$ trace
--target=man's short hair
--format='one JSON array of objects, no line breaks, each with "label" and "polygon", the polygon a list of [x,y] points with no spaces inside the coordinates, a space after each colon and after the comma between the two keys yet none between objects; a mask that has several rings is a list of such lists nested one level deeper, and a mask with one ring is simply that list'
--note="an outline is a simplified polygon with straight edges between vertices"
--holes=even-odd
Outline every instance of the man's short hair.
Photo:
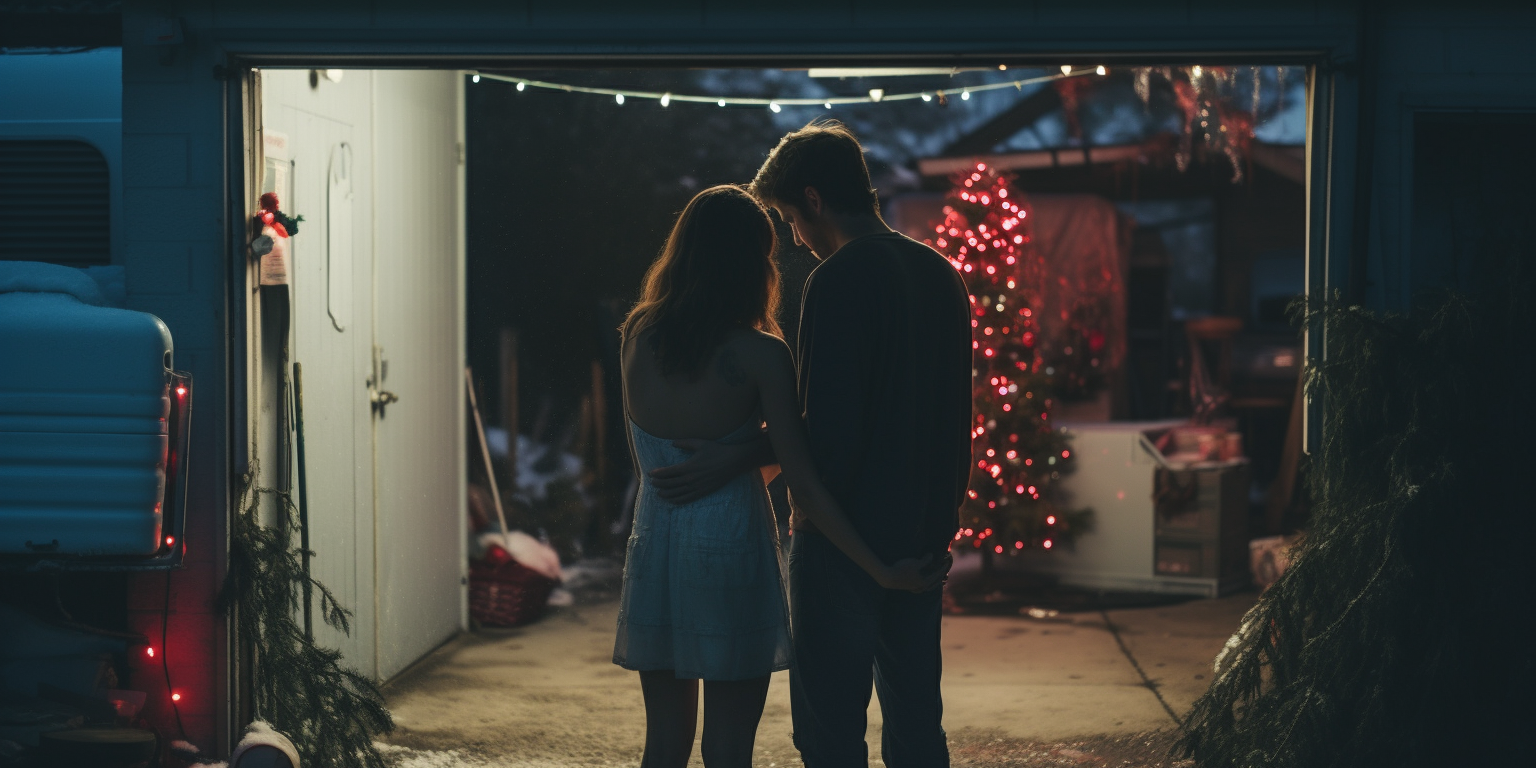
[{"label": "man's short hair", "polygon": [[770,153],[749,187],[749,191],[766,205],[785,204],[804,210],[806,203],[805,189],[812,186],[817,190],[825,207],[839,213],[853,215],[879,213],[878,193],[873,189],[861,145],[849,129],[837,120],[812,121],[804,127],[785,135]]}]

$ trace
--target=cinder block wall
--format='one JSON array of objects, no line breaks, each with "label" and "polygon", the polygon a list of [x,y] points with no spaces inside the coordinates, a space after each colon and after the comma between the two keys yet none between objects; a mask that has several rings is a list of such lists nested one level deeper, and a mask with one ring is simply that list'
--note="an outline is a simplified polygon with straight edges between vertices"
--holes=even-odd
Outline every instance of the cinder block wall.
[{"label": "cinder block wall", "polygon": [[[1369,304],[1406,310],[1413,293],[1426,287],[1426,280],[1437,271],[1422,263],[1416,271],[1410,258],[1413,205],[1413,122],[1418,111],[1499,111],[1536,112],[1536,4],[1503,2],[1456,6],[1422,0],[1390,4],[1392,8],[1382,16],[1374,155],[1374,197],[1367,298]],[[1478,142],[1478,136],[1468,135],[1467,142]]]},{"label": "cinder block wall", "polygon": [[[448,55],[560,54],[777,55],[1028,53],[1326,50],[1341,64],[1353,58],[1355,9],[1348,4],[1317,0],[1234,3],[1227,0],[1000,0],[941,7],[917,0],[713,0],[517,2],[446,0],[428,4],[406,0],[275,0],[259,5],[233,0],[128,0],[124,4],[123,145],[127,226],[121,262],[127,268],[130,305],[162,317],[175,335],[177,364],[196,376],[187,568],[172,574],[168,655],[188,735],[206,749],[227,750],[223,623],[211,606],[223,569],[225,522],[230,514],[232,475],[229,425],[245,417],[229,412],[227,365],[231,339],[244,337],[243,319],[226,316],[227,280],[242,276],[225,240],[225,83],[214,78],[214,67],[241,53],[306,53],[361,56],[432,52]],[[1505,2],[1442,4],[1411,0],[1383,9],[1377,120],[1373,139],[1375,194],[1370,270],[1372,304],[1399,306],[1412,286],[1410,265],[1399,259],[1407,226],[1408,130],[1414,108],[1536,107],[1536,59],[1529,52],[1536,13]],[[1337,134],[1329,183],[1334,202],[1328,236],[1338,250],[1350,242],[1353,212],[1354,80],[1346,68],[1334,93]],[[136,577],[133,593],[134,628],[158,638],[165,575]],[[166,17],[181,21],[187,42],[168,49],[146,44],[148,27]],[[1334,285],[1348,272],[1342,258],[1329,266]],[[152,694],[150,706],[165,716],[164,697]]]},{"label": "cinder block wall", "polygon": [[[126,270],[129,307],[157,314],[173,332],[176,367],[194,374],[194,403],[189,466],[188,517],[185,530],[186,568],[175,572],[138,575],[130,581],[130,628],[148,635],[166,659],[187,736],[205,751],[219,749],[217,720],[226,712],[221,666],[224,632],[212,606],[223,571],[225,524],[230,507],[226,359],[229,334],[239,332],[224,314],[229,255],[224,239],[223,83],[214,79],[211,68],[219,58],[212,10],[191,4],[125,3],[123,65],[124,235],[119,260]],[[157,659],[135,656],[134,685],[149,691],[147,707],[168,736],[178,733]],[[169,10],[185,23],[189,42],[172,50],[145,46],[148,22]],[[164,648],[159,647],[162,612],[166,607],[169,578],[169,614]]]}]

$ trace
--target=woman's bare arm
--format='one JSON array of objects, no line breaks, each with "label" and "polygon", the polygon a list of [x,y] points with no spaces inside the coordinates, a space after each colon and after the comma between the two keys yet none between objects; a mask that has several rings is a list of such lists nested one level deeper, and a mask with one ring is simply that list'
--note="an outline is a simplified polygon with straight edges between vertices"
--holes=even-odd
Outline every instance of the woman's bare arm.
[{"label": "woman's bare arm", "polygon": [[796,505],[803,510],[821,533],[885,588],[924,591],[942,581],[943,569],[927,575],[920,572],[931,558],[905,560],[887,566],[868,546],[819,479],[811,458],[808,435],[800,413],[792,361],[788,348],[781,340],[765,336],[749,340],[753,353],[745,355],[748,373],[757,379],[769,438]]},{"label": "woman's bare arm", "polygon": [[771,481],[770,468],[773,474],[777,473],[777,462],[769,440],[765,435],[744,443],[729,445],[702,439],[681,439],[673,441],[673,446],[688,451],[689,457],[678,464],[655,469],[650,472],[652,483],[661,497],[674,504],[686,504],[711,494],[742,473],[754,468],[762,468],[765,482]]}]

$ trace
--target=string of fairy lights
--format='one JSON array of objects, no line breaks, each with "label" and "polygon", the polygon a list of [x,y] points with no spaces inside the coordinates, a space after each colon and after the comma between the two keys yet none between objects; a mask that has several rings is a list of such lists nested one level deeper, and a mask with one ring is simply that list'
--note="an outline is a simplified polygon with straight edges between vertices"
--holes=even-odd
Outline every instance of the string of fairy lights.
[{"label": "string of fairy lights", "polygon": [[[519,92],[530,88],[609,96],[620,106],[630,99],[653,100],[667,108],[672,102],[710,104],[720,107],[742,106],[765,107],[776,113],[785,107],[808,106],[830,109],[836,106],[911,101],[947,103],[949,98],[957,96],[962,100],[969,100],[972,94],[1011,88],[1021,91],[1024,86],[1052,82],[1068,78],[1108,75],[1108,69],[1102,65],[1090,68],[1075,69],[1070,65],[1062,65],[1060,73],[1008,81],[930,90],[890,93],[881,88],[872,88],[864,95],[815,98],[772,98],[706,95],[575,85],[476,71],[468,73],[473,83],[489,80],[513,84]],[[1006,65],[1000,65],[998,70],[1006,70]]]}]

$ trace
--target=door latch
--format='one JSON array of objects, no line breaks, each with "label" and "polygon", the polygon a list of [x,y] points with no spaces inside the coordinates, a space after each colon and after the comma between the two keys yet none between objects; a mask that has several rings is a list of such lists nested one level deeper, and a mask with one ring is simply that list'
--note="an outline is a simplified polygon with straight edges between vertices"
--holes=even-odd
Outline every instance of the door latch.
[{"label": "door latch", "polygon": [[399,401],[399,396],[382,388],[383,383],[387,376],[388,361],[383,358],[382,346],[374,345],[373,350],[373,373],[366,381],[371,409],[373,413],[382,419],[386,414],[385,410],[388,405]]}]

